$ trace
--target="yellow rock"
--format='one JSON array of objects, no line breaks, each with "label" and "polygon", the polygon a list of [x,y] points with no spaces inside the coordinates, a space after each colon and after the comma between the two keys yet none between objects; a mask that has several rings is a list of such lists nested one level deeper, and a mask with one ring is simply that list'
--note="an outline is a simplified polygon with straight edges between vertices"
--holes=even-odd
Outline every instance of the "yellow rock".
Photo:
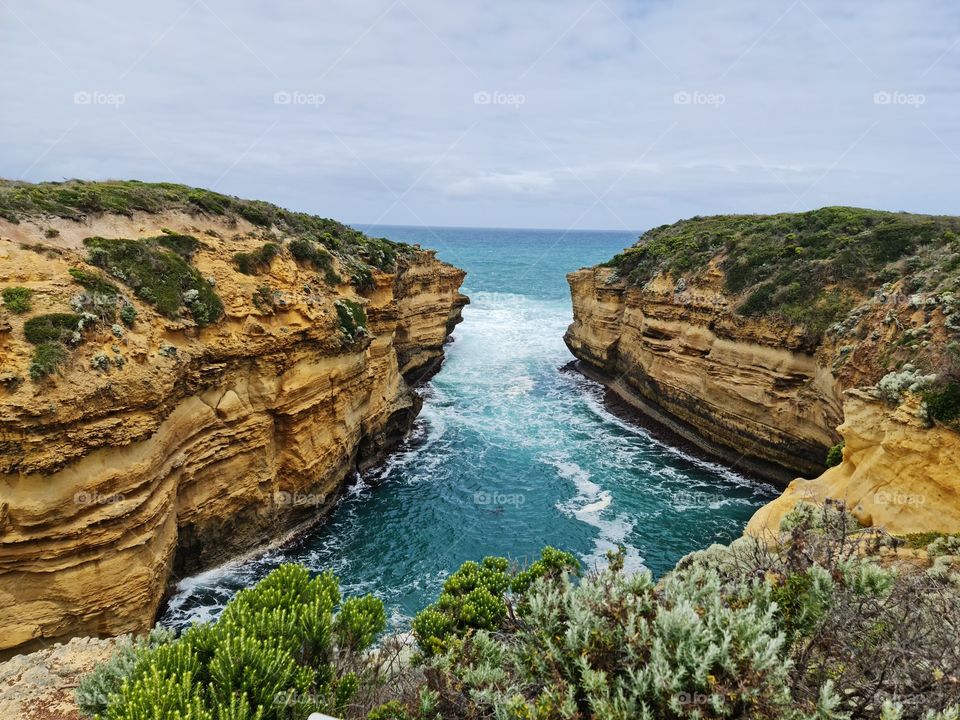
[{"label": "yellow rock", "polygon": [[824,368],[806,342],[802,329],[794,325],[738,316],[729,308],[730,298],[723,293],[719,273],[710,274],[696,286],[681,290],[662,275],[643,288],[629,286],[608,268],[587,268],[568,275],[575,317],[564,338],[573,355],[600,372],[611,390],[649,416],[734,466],[786,482],[798,472],[812,476],[821,472],[826,451],[839,440],[833,429],[842,418],[837,382],[829,370]]},{"label": "yellow rock", "polygon": [[756,537],[776,535],[781,519],[801,500],[819,504],[828,498],[842,500],[862,524],[882,528],[894,534],[933,532],[960,533],[960,436],[944,427],[929,427],[917,417],[919,405],[915,398],[893,409],[862,391],[847,391],[844,409],[845,419],[839,430],[845,441],[842,463],[813,480],[795,479],[780,497],[756,512],[745,530]]},{"label": "yellow rock", "polygon": [[[50,639],[79,635],[115,635],[149,628],[166,587],[178,578],[275,539],[293,528],[317,521],[332,505],[346,478],[358,467],[375,461],[410,425],[421,403],[408,384],[439,365],[443,344],[468,300],[458,292],[465,273],[421,250],[395,273],[375,273],[376,289],[360,297],[347,284],[331,289],[317,272],[297,265],[286,253],[275,258],[269,273],[253,277],[237,273],[230,259],[234,252],[254,250],[263,244],[250,224],[170,212],[129,218],[105,215],[79,223],[60,219],[15,225],[0,221],[0,278],[34,289],[34,312],[70,311],[69,298],[80,290],[66,271],[84,263],[83,237],[155,237],[162,227],[197,236],[204,243],[192,261],[205,276],[214,278],[228,314],[207,329],[165,318],[137,299],[138,322],[119,339],[101,325],[91,331],[56,377],[37,383],[26,380],[32,347],[23,339],[24,316],[7,314],[8,331],[0,330],[0,359],[7,382],[0,386],[0,650],[33,648]],[[333,301],[348,296],[365,306],[370,335],[352,342],[341,333]],[[251,296],[263,283],[282,293],[282,304],[272,313],[255,308]],[[103,372],[90,369],[91,355],[124,356],[126,363]],[[52,226],[60,236],[48,241],[42,231]]]}]

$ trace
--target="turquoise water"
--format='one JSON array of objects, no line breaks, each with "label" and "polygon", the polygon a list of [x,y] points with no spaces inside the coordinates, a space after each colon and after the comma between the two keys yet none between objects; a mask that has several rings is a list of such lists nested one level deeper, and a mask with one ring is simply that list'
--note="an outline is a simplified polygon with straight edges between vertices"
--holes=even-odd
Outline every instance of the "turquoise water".
[{"label": "turquoise water", "polygon": [[688,457],[606,412],[598,384],[561,368],[572,359],[561,338],[572,317],[565,273],[607,259],[636,239],[630,233],[377,227],[364,231],[437,249],[439,257],[469,271],[464,290],[472,299],[450,345],[442,371],[423,389],[426,404],[409,441],[382,467],[352,486],[327,522],[285,548],[270,551],[181,582],[161,621],[174,627],[215,616],[233,593],[257,580],[283,561],[297,561],[317,570],[334,569],[347,593],[373,592],[384,600],[397,626],[436,596],[445,577],[464,561],[492,554],[527,560],[548,544],[573,552],[589,566],[601,563],[607,550],[622,544],[631,567],[661,574],[689,551],[736,538],[755,509],[776,495],[772,488],[719,466]]}]

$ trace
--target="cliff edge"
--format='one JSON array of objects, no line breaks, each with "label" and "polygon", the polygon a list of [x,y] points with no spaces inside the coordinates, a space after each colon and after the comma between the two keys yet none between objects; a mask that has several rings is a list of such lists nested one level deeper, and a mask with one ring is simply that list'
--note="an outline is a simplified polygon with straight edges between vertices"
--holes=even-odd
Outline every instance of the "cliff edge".
[{"label": "cliff edge", "polygon": [[[957,432],[960,402],[960,219],[845,208],[825,208],[807,213],[696,218],[650,230],[633,246],[607,263],[569,274],[575,316],[564,338],[571,352],[612,390],[643,413],[728,463],[784,486],[799,475],[809,478],[823,473],[828,452],[843,463],[814,484],[795,479],[778,509],[801,497],[847,497],[860,507],[862,519],[907,531],[916,528],[958,531],[960,436]],[[897,486],[916,482],[924,472],[937,478],[928,488],[929,516],[867,501],[865,492],[843,493],[841,487],[885,487],[897,497]],[[876,391],[899,375],[908,380],[893,391]],[[939,503],[951,504],[951,512],[936,513]],[[852,395],[857,388],[874,388],[868,395]],[[750,529],[755,532],[762,520],[755,517]]]},{"label": "cliff edge", "polygon": [[334,221],[179,185],[130,182],[70,183],[0,183],[0,274],[3,297],[0,327],[0,650],[34,648],[50,639],[81,635],[116,635],[150,628],[168,583],[318,520],[331,508],[348,477],[376,461],[407,432],[422,403],[411,387],[430,376],[443,358],[443,345],[468,301],[458,290],[466,274],[416,247],[368,237]]}]

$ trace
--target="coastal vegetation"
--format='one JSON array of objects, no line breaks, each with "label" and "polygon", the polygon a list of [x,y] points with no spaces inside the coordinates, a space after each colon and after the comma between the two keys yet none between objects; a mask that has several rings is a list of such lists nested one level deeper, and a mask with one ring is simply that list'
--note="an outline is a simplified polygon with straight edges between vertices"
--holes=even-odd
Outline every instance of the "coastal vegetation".
[{"label": "coastal vegetation", "polygon": [[725,290],[738,299],[736,310],[746,316],[775,315],[804,326],[816,337],[844,318],[862,296],[887,282],[909,277],[904,293],[937,293],[954,291],[960,283],[960,217],[926,216],[843,207],[828,207],[807,212],[770,215],[725,215],[694,218],[648,230],[635,245],[606,263],[630,283],[642,285],[663,272],[678,278],[696,276],[715,266],[722,273]]},{"label": "coastal vegetation", "polygon": [[1,295],[3,302],[5,308],[16,314],[21,314],[29,311],[32,307],[31,299],[33,294],[31,289],[19,286],[11,286],[3,288]]},{"label": "coastal vegetation", "polygon": [[572,556],[548,547],[531,566],[521,569],[503,557],[466,563],[446,580],[440,598],[413,619],[416,652],[406,654],[387,638],[378,650],[366,651],[386,626],[382,603],[371,597],[342,601],[329,572],[312,578],[304,568],[287,564],[232,600],[216,624],[193,626],[178,639],[143,643],[83,680],[77,697],[86,713],[111,720],[172,716],[207,718],[295,718],[311,711],[373,720],[502,719],[657,720],[740,718],[779,720],[957,720],[960,700],[960,626],[960,543],[949,537],[925,537],[930,562],[890,564],[889,552],[904,541],[859,526],[840,504],[800,505],[782,521],[780,539],[771,545],[749,537],[689,555],[657,583],[648,573],[626,574],[621,553],[610,553],[608,568],[583,574]]},{"label": "coastal vegetation", "polygon": [[[0,179],[0,218],[17,224],[27,219],[54,217],[78,221],[95,214],[110,213],[130,217],[136,212],[154,214],[182,212],[201,220],[204,216],[232,222],[244,220],[272,239],[272,244],[288,239],[294,257],[328,271],[328,281],[335,284],[330,258],[335,255],[345,266],[349,266],[351,279],[358,288],[369,289],[371,285],[371,269],[394,272],[398,262],[413,255],[417,251],[411,246],[381,238],[372,238],[338,221],[301,212],[290,211],[267,202],[242,199],[208,190],[172,183],[152,183],[118,180],[94,182],[75,180],[34,184]],[[157,242],[190,259],[185,249],[196,250],[196,239],[167,232],[168,238],[156,238]],[[265,247],[250,257],[235,259],[242,271],[253,274],[273,257]]]},{"label": "coastal vegetation", "polygon": [[179,318],[183,306],[187,307],[195,322],[202,327],[219,319],[223,313],[223,304],[212,286],[187,259],[196,240],[182,236],[170,236],[165,234],[157,237],[138,239],[91,237],[83,241],[89,252],[88,260],[131,288],[137,297],[156,307],[157,311],[170,318]]}]

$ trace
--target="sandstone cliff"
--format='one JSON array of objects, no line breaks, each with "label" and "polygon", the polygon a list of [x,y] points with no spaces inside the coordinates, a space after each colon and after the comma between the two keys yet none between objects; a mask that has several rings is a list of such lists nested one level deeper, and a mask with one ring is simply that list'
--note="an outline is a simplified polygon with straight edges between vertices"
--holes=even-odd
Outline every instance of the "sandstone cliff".
[{"label": "sandstone cliff", "polygon": [[827,499],[841,500],[862,525],[882,527],[892,534],[928,533],[960,533],[960,442],[956,432],[942,427],[931,427],[921,419],[916,397],[891,409],[880,399],[862,391],[848,391],[844,408],[845,420],[838,429],[845,441],[843,462],[812,480],[795,479],[779,498],[757,511],[748,524],[746,532],[758,537],[777,535],[782,518],[801,501],[820,505]]},{"label": "sandstone cliff", "polygon": [[830,369],[822,367],[803,342],[802,329],[766,319],[739,318],[732,312],[731,301],[719,288],[706,284],[682,290],[665,276],[643,287],[632,287],[608,268],[590,268],[569,274],[575,318],[564,339],[574,356],[602,372],[611,389],[629,403],[706,450],[739,467],[780,480],[792,478],[791,470],[816,475],[828,448],[839,439],[833,430],[841,418],[841,405]]},{"label": "sandstone cliff", "polygon": [[[571,352],[614,392],[649,417],[734,466],[785,485],[799,474],[811,478],[824,472],[827,451],[845,437],[847,445],[842,464],[814,482],[795,480],[783,498],[753,519],[751,531],[775,521],[800,498],[846,497],[867,523],[887,525],[895,531],[956,531],[960,506],[958,411],[960,352],[960,306],[956,293],[960,263],[959,220],[837,208],[793,215],[699,218],[648,231],[637,245],[603,265],[569,274],[574,316],[565,338]],[[851,395],[846,391],[871,386],[910,362],[927,372],[905,404],[923,419],[897,408],[901,399]],[[894,495],[917,492],[926,497],[926,508],[880,506],[869,497],[883,489]],[[932,403],[928,412],[921,394]]]},{"label": "sandstone cliff", "polygon": [[[352,473],[375,461],[408,430],[421,405],[410,385],[428,376],[440,363],[443,345],[467,300],[458,292],[465,273],[418,249],[391,245],[345,245],[367,241],[348,229],[313,241],[295,234],[296,216],[249,220],[228,210],[175,206],[150,212],[92,212],[80,217],[27,215],[0,222],[0,280],[32,291],[28,313],[5,312],[0,332],[0,649],[34,647],[40,640],[78,635],[114,635],[150,627],[167,583],[323,517]],[[129,327],[107,320],[86,325],[66,343],[67,355],[55,372],[29,380],[32,347],[23,332],[31,317],[82,306],[70,268],[96,273],[84,237],[149,239],[162,234],[199,240],[188,261],[222,301],[223,316],[207,322],[159,312],[141,286],[134,292],[116,280],[127,276],[108,262],[99,277],[116,283],[137,315]],[[260,265],[252,275],[238,272],[236,252],[249,252]],[[365,254],[372,249],[392,255],[378,266]],[[275,246],[267,259],[258,256],[266,241]]]}]

